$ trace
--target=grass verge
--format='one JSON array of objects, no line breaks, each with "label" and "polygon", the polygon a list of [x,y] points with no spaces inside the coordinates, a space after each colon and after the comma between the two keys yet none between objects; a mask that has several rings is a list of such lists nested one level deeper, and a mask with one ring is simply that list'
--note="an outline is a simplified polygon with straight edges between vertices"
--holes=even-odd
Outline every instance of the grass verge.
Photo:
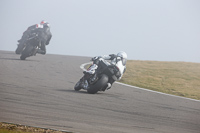
[{"label": "grass verge", "polygon": [[73,133],[71,132],[59,131],[50,129],[46,129],[33,127],[21,125],[6,123],[0,122],[0,133]]},{"label": "grass verge", "polygon": [[131,85],[135,86],[152,90],[184,97],[200,100],[200,63],[178,62],[172,62],[150,61],[142,61],[128,60],[127,63],[127,69],[120,82]]}]

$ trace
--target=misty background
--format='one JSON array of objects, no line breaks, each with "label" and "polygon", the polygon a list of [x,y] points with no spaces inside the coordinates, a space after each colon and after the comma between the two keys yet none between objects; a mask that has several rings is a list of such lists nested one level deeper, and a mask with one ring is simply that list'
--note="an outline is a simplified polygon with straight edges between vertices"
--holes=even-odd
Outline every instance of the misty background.
[{"label": "misty background", "polygon": [[200,0],[0,0],[0,50],[16,51],[17,46],[17,42],[21,37],[24,31],[31,25],[39,23],[44,20],[48,21],[51,25],[52,39],[47,47],[47,54],[58,54],[67,55],[88,56],[90,57],[107,54],[116,53],[120,51],[125,51],[128,55],[128,60],[143,60],[166,61],[200,62]]}]

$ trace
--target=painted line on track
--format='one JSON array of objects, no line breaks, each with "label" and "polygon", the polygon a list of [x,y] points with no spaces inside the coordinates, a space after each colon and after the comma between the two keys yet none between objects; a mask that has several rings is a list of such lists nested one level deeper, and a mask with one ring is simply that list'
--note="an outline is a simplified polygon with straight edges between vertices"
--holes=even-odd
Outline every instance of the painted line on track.
[{"label": "painted line on track", "polygon": [[[179,96],[174,95],[170,94],[168,94],[160,92],[147,89],[143,88],[142,88],[135,86],[130,85],[118,82],[115,82],[115,83],[125,86],[137,89],[147,91],[154,93],[156,93],[169,96],[180,98],[194,101],[200,102],[200,100],[193,99]],[[84,71],[86,70],[85,67],[85,66],[90,64],[93,62],[89,62],[87,63],[81,64],[80,68]]]}]

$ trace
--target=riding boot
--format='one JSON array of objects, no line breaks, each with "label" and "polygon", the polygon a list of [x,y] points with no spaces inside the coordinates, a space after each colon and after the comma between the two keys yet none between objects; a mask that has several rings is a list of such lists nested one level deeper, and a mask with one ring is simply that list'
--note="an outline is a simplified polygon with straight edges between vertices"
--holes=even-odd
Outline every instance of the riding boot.
[{"label": "riding boot", "polygon": [[40,49],[39,50],[38,48],[37,53],[41,54],[45,54],[45,51],[44,51]]},{"label": "riding boot", "polygon": [[110,84],[112,83],[107,83],[107,85],[106,90],[110,89],[112,85]]}]

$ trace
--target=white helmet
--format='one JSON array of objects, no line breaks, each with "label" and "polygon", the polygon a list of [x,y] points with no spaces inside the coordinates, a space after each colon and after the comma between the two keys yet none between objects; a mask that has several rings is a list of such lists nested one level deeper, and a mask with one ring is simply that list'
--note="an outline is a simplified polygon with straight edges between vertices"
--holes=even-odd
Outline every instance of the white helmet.
[{"label": "white helmet", "polygon": [[125,52],[121,51],[116,55],[119,57],[124,58],[122,59],[127,59],[127,54]]},{"label": "white helmet", "polygon": [[120,57],[124,66],[126,65],[127,58],[127,54],[125,52],[121,51],[116,55],[119,57]]}]

